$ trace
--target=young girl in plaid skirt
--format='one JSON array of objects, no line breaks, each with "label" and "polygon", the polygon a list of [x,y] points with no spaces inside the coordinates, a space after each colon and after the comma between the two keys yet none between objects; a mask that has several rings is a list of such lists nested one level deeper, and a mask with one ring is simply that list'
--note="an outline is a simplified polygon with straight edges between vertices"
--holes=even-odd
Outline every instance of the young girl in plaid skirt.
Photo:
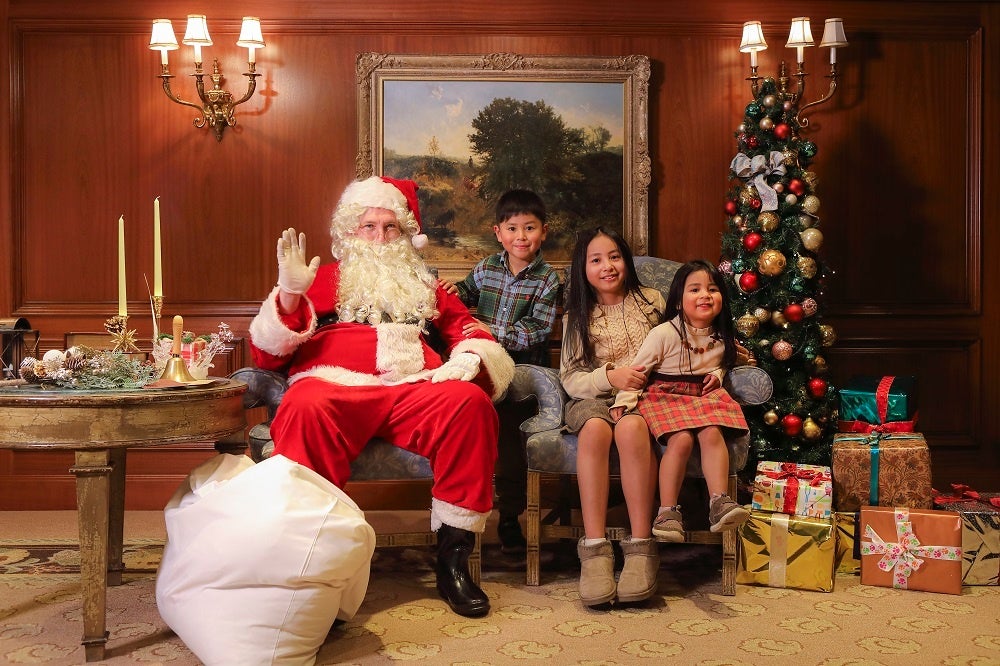
[{"label": "young girl in plaid skirt", "polygon": [[736,363],[737,349],[727,295],[716,267],[706,260],[694,260],[678,268],[669,291],[666,306],[668,320],[650,331],[631,363],[643,367],[650,378],[645,390],[632,388],[619,392],[611,410],[613,418],[622,419],[636,413],[643,418],[657,441],[667,445],[659,466],[660,507],[651,532],[661,541],[684,542],[684,530],[678,495],[695,443],[699,446],[701,467],[711,496],[709,510],[710,531],[717,532],[733,530],[748,519],[750,513],[726,494],[729,471],[729,454],[725,437],[744,435],[749,431],[741,408],[721,385],[725,372]]},{"label": "young girl in plaid skirt", "polygon": [[[647,599],[656,591],[656,575],[659,564],[657,543],[650,531],[656,476],[656,460],[646,422],[636,413],[612,421],[609,410],[617,390],[640,390],[647,380],[643,367],[631,361],[649,331],[662,320],[665,304],[660,291],[640,285],[630,249],[617,231],[600,227],[580,233],[574,252],[567,287],[560,370],[561,382],[571,399],[564,414],[567,429],[578,436],[577,472],[585,534],[577,546],[581,562],[580,593],[582,603],[591,607],[616,600],[630,603]],[[625,563],[617,583],[614,576],[612,547],[605,534],[610,479],[608,458],[614,443],[620,459],[621,483],[631,526],[631,537],[621,543]]]}]

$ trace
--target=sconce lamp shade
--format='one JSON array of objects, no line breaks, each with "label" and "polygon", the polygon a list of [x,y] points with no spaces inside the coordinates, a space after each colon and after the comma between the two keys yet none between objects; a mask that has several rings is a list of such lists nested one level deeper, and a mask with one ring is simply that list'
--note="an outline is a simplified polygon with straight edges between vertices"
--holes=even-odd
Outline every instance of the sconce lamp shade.
[{"label": "sconce lamp shade", "polygon": [[745,53],[766,50],[767,46],[763,34],[760,21],[748,21],[743,24],[743,31],[742,40],[740,46],[740,52]]},{"label": "sconce lamp shade", "polygon": [[840,18],[828,18],[825,22],[824,31],[820,46],[824,48],[838,47],[842,48],[848,45],[843,25],[843,20]]},{"label": "sconce lamp shade", "polygon": [[797,17],[792,20],[788,41],[786,43],[786,47],[792,48],[796,47],[800,48],[814,46],[814,43],[810,28],[809,17]]},{"label": "sconce lamp shade", "polygon": [[263,48],[265,44],[262,34],[259,17],[244,17],[242,23],[241,31],[237,43],[238,47],[255,48]]},{"label": "sconce lamp shade", "polygon": [[151,37],[149,47],[152,50],[177,50],[179,46],[172,28],[172,22],[168,19],[155,19],[153,23]]},{"label": "sconce lamp shade", "polygon": [[185,35],[182,41],[184,44],[194,46],[211,46],[213,43],[208,31],[207,24],[207,19],[205,15],[188,15],[188,20]]}]

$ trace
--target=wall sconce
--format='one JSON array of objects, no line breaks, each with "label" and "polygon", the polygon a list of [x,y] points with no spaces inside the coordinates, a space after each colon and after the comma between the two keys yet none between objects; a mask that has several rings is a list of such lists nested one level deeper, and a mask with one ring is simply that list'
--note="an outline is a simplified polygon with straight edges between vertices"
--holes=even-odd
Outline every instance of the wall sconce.
[{"label": "wall sconce", "polygon": [[206,91],[203,78],[201,47],[213,44],[208,32],[206,16],[202,15],[189,15],[185,35],[182,42],[193,47],[195,72],[194,76],[200,104],[187,101],[176,96],[171,89],[168,62],[168,51],[179,49],[170,19],[155,19],[153,23],[149,48],[161,52],[161,72],[158,76],[163,80],[163,90],[171,101],[197,109],[200,114],[192,121],[195,127],[201,128],[208,124],[213,128],[218,141],[222,140],[224,128],[236,126],[234,114],[235,107],[249,100],[255,91],[257,77],[261,75],[255,72],[255,50],[265,46],[258,17],[244,17],[237,45],[248,49],[248,71],[243,74],[249,78],[246,94],[234,103],[231,93],[222,89],[220,85],[222,78],[219,68],[218,59],[214,59],[213,72],[210,76],[214,87]]},{"label": "wall sconce", "polygon": [[[796,49],[797,69],[794,75],[797,79],[796,91],[788,90],[789,78],[785,62],[781,61],[779,73],[779,97],[797,106],[805,92],[805,78],[804,49],[814,45],[808,17],[796,17],[792,22],[786,47]],[[820,44],[820,48],[830,48],[830,73],[826,76],[831,80],[826,96],[797,108],[796,121],[803,127],[808,127],[809,120],[800,116],[808,108],[829,101],[837,87],[836,48],[848,46],[841,18],[830,18],[825,21],[824,33]],[[749,21],[744,23],[740,51],[751,55],[751,72],[747,79],[750,83],[753,96],[758,96],[761,77],[757,73],[757,52],[768,49],[759,21]]]}]

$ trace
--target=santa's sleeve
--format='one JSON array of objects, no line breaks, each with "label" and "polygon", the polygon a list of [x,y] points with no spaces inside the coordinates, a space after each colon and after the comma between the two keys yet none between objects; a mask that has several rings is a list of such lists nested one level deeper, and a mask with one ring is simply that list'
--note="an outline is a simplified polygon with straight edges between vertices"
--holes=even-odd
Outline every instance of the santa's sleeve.
[{"label": "santa's sleeve", "polygon": [[278,309],[278,287],[275,287],[264,302],[249,327],[252,357],[256,366],[263,369],[280,371],[286,369],[294,353],[302,343],[311,338],[316,328],[317,318],[313,303],[306,297],[301,298],[298,308],[294,312],[282,315]]},{"label": "santa's sleeve", "polygon": [[464,352],[474,353],[481,359],[480,372],[474,380],[496,401],[503,397],[513,378],[514,372],[514,362],[504,348],[488,332],[477,330],[466,337],[463,333],[463,329],[466,324],[476,321],[458,297],[437,288],[437,299],[439,315],[434,322],[445,344],[449,355]]}]

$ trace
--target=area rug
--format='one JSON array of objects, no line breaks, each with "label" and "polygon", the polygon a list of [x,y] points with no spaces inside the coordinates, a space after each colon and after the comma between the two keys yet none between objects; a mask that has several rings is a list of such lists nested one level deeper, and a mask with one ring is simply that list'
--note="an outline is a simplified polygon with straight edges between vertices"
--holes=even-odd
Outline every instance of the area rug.
[{"label": "area rug", "polygon": [[[961,596],[902,591],[860,585],[857,576],[838,575],[833,594],[740,585],[734,598],[720,595],[717,548],[709,546],[664,546],[658,594],[644,605],[593,610],[579,604],[572,545],[551,544],[540,587],[525,586],[523,564],[488,548],[484,553],[483,587],[491,598],[492,612],[484,619],[468,619],[452,614],[435,593],[430,549],[379,549],[373,562],[372,583],[358,616],[332,630],[318,656],[318,664],[376,664],[409,661],[431,664],[501,664],[547,661],[557,664],[628,664],[662,662],[711,666],[750,664],[894,665],[941,664],[947,666],[1000,666],[1000,587],[967,587]],[[73,543],[0,543],[0,662],[12,664],[83,664],[78,551]],[[163,543],[137,540],[126,544],[124,584],[108,589],[108,664],[199,664],[197,659],[160,619],[155,606],[154,578]],[[247,628],[252,631],[252,609],[247,609]]]}]

